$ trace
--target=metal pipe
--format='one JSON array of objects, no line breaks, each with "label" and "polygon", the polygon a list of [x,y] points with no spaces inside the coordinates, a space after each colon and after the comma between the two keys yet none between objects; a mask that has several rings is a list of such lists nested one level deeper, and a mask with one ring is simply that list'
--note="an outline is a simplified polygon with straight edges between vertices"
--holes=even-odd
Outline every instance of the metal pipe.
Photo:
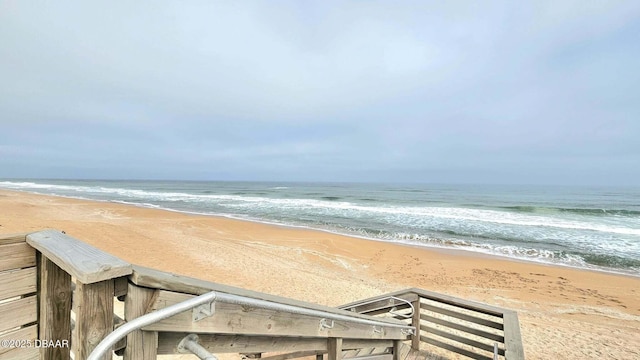
[{"label": "metal pipe", "polygon": [[121,339],[131,332],[164,319],[206,303],[210,303],[216,300],[217,293],[213,291],[170,306],[144,315],[127,322],[108,335],[98,344],[87,358],[87,360],[101,360],[108,351]]},{"label": "metal pipe", "polygon": [[182,339],[178,345],[178,352],[191,352],[199,358],[203,360],[218,360],[218,358],[214,355],[209,352],[202,346],[198,342],[198,336],[195,334],[190,334]]}]

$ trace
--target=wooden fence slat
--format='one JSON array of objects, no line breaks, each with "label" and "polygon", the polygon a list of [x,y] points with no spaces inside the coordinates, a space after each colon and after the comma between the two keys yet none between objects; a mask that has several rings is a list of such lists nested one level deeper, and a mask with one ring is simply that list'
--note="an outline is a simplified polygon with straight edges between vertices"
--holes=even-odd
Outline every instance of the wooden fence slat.
[{"label": "wooden fence slat", "polygon": [[357,349],[372,348],[389,348],[394,346],[394,340],[376,339],[353,339],[343,338],[343,344],[342,346],[343,350]]},{"label": "wooden fence slat", "polygon": [[423,337],[421,337],[422,341],[431,345],[463,355],[469,357],[473,359],[486,360],[493,360],[493,357],[486,356],[464,349],[458,347],[432,338]]},{"label": "wooden fence slat", "polygon": [[[236,335],[204,334],[199,334],[199,344],[212,353],[258,353],[288,351],[327,351],[327,343],[326,339],[320,338],[307,338],[254,336]],[[189,333],[164,332],[158,333],[158,344],[157,353],[158,355],[178,353],[177,348],[177,344]]]},{"label": "wooden fence slat", "polygon": [[393,354],[387,354],[378,354],[362,356],[358,356],[351,358],[344,358],[345,360],[347,359],[360,360],[393,360]]},{"label": "wooden fence slat", "polygon": [[35,293],[37,281],[36,268],[34,267],[24,269],[0,272],[0,300],[4,300],[12,297]]},{"label": "wooden fence slat", "polygon": [[26,240],[27,233],[21,233],[19,234],[0,234],[0,245],[19,243],[24,243]]},{"label": "wooden fence slat", "polygon": [[[21,328],[17,330],[0,335],[0,342],[3,342],[7,340],[34,340],[38,338],[38,330],[37,325],[32,325],[30,326]],[[0,355],[8,352],[13,349],[10,347],[0,347]]]},{"label": "wooden fence slat", "polygon": [[16,348],[12,349],[6,353],[0,354],[0,360],[40,360],[39,349],[31,347],[33,348]]},{"label": "wooden fence slat", "polygon": [[399,355],[400,360],[404,360],[408,357],[407,356],[412,349],[410,345],[405,343],[402,343],[400,351],[400,357]]},{"label": "wooden fence slat", "polygon": [[[496,341],[500,343],[504,343],[504,336],[498,335],[481,330],[476,329],[456,323],[433,317],[422,315],[420,320],[424,320],[428,322],[437,324],[458,330],[489,339]],[[426,331],[427,331],[426,326],[422,325],[421,324],[420,329]]]},{"label": "wooden fence slat", "polygon": [[31,296],[12,301],[6,302],[0,304],[0,324],[0,332],[1,332],[20,326],[32,323],[37,321],[38,314],[37,313],[37,296]]},{"label": "wooden fence slat", "polygon": [[304,357],[308,357],[320,354],[316,351],[310,351],[306,350],[308,351],[300,351],[292,352],[264,357],[260,359],[263,360],[283,360],[294,359]]},{"label": "wooden fence slat", "polygon": [[[481,349],[492,353],[494,349],[493,344],[484,343],[464,337],[460,336],[440,330],[435,328],[429,327],[425,327],[425,331],[430,334],[436,335],[445,338],[461,343]],[[503,347],[498,349],[500,355],[504,355],[504,351]]]},{"label": "wooden fence slat", "polygon": [[487,304],[470,301],[443,294],[433,292],[422,289],[415,289],[410,289],[423,298],[450,305],[457,307],[463,308],[499,318],[502,318],[505,309],[503,309],[493,306]]},{"label": "wooden fence slat", "polygon": [[17,243],[12,243],[4,245],[0,245],[0,271],[30,267],[35,266],[35,250],[25,242],[19,242]]},{"label": "wooden fence slat", "polygon": [[500,330],[503,330],[503,324],[498,322],[493,321],[476,317],[471,315],[465,314],[442,308],[426,304],[421,304],[422,309],[438,313],[444,315],[467,321],[473,323],[482,325]]}]

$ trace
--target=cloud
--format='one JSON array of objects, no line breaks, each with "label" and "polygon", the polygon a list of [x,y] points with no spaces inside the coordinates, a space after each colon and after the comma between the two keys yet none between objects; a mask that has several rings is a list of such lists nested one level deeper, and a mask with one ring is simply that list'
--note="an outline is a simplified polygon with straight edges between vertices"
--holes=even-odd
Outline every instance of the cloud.
[{"label": "cloud", "polygon": [[[637,173],[626,168],[640,156],[638,114],[639,52],[636,35],[640,29],[640,6],[632,2],[489,2],[481,3],[406,1],[285,3],[235,2],[58,2],[54,4],[9,1],[0,3],[0,123],[0,177],[39,176],[217,178],[267,179],[402,180],[408,177],[422,181],[502,182],[505,169],[517,169],[508,182],[547,181],[568,163],[580,164],[580,174],[619,173],[620,182],[632,182]],[[570,182],[577,178],[568,173],[553,181]],[[215,163],[218,171],[202,170]],[[530,169],[517,170],[526,161]]]}]

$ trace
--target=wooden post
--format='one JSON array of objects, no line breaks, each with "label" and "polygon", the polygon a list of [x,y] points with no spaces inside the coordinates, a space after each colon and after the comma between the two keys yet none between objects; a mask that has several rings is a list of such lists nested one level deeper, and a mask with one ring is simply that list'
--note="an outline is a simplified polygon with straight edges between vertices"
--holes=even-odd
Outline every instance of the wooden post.
[{"label": "wooden post", "polygon": [[[125,349],[124,356],[124,360],[155,360],[157,357],[158,337],[158,333],[149,331],[136,330],[127,335],[127,345]],[[128,289],[125,298],[125,320],[130,321],[145,314],[150,303],[152,302],[155,291],[152,289],[136,286],[133,284],[128,284]]]},{"label": "wooden post", "polygon": [[342,356],[342,345],[343,339],[341,338],[328,338],[328,360],[341,360]]},{"label": "wooden post", "polygon": [[71,276],[47,258],[38,253],[39,277],[39,340],[54,341],[63,346],[40,347],[40,359],[46,359],[66,360],[70,359],[71,324],[71,303],[72,299],[71,280]]},{"label": "wooden post", "polygon": [[421,311],[420,302],[420,296],[418,299],[412,302],[413,308],[414,306],[414,311],[412,319],[412,326],[416,327],[415,333],[411,337],[412,342],[411,343],[411,348],[415,350],[420,350],[420,315]]},{"label": "wooden post", "polygon": [[[113,310],[114,281],[111,279],[89,284],[84,284],[76,280],[76,287],[73,298],[76,317],[75,328],[72,337],[72,348],[76,359],[85,359],[92,351],[109,333],[113,331],[113,319],[114,315]],[[112,359],[112,352],[108,352],[103,359],[108,360]]]},{"label": "wooden post", "polygon": [[394,340],[393,344],[393,360],[400,360],[400,357],[402,342],[401,340]]}]

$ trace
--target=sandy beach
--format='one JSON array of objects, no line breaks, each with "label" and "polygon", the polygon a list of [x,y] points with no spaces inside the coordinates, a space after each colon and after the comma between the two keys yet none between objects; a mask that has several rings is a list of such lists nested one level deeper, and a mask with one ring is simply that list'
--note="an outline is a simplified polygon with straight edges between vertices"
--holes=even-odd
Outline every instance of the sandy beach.
[{"label": "sandy beach", "polygon": [[519,314],[526,359],[639,359],[640,353],[640,278],[518,261],[460,251],[421,248],[349,237],[318,231],[256,223],[217,217],[194,215],[117,204],[63,198],[0,190],[0,233],[31,232],[53,227],[132,263],[267,293],[333,306],[409,287],[416,287],[516,310]]}]

